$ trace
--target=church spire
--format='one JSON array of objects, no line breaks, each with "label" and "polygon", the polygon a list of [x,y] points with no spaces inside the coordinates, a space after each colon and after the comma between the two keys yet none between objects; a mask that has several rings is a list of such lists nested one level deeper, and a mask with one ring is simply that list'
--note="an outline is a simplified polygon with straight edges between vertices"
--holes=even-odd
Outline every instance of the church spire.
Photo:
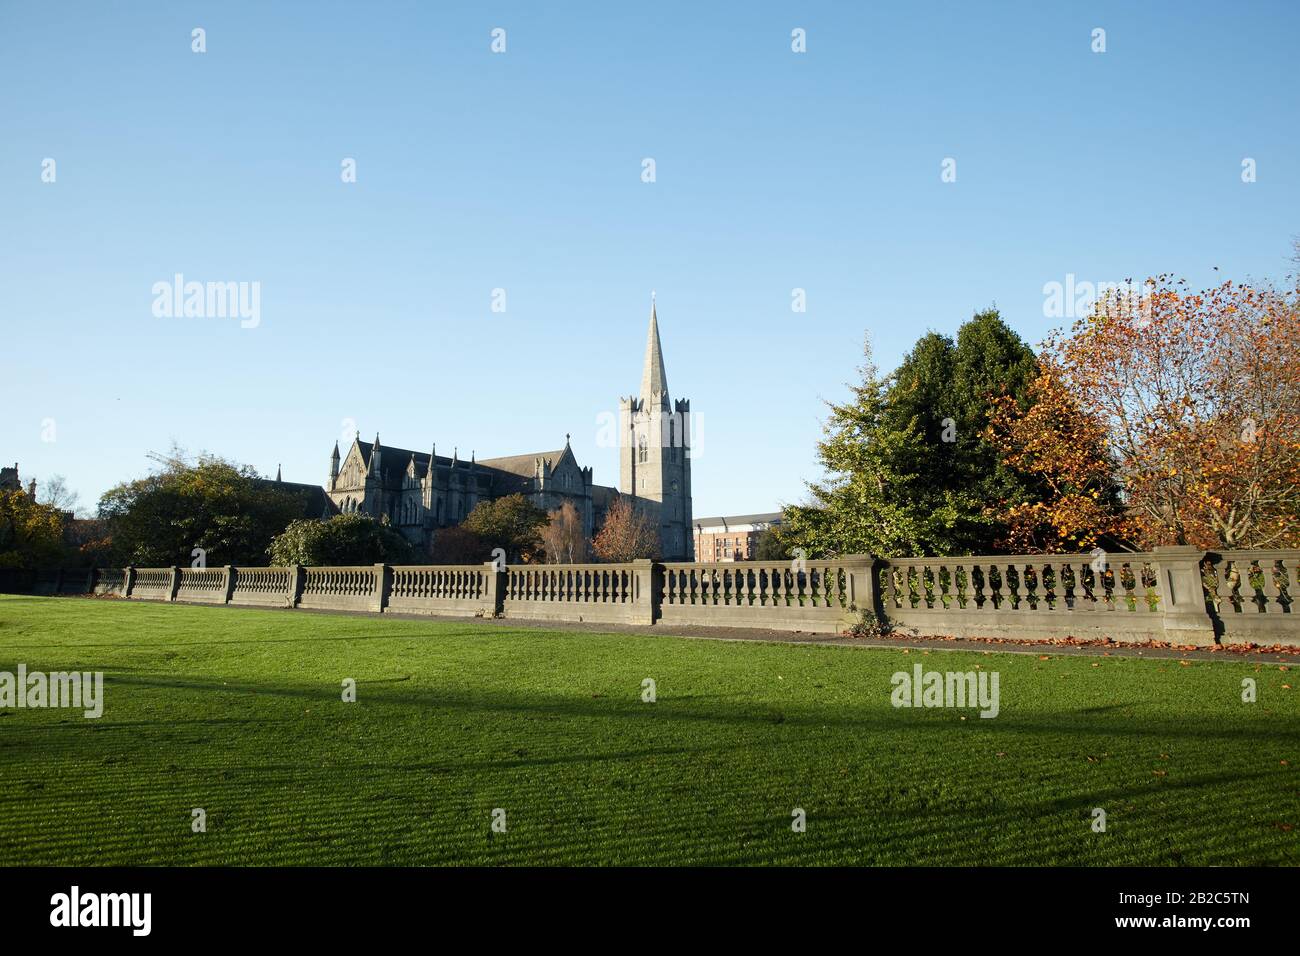
[{"label": "church spire", "polygon": [[646,401],[656,394],[667,394],[666,372],[665,371],[658,327],[654,294],[652,292],[652,305],[640,397]]}]

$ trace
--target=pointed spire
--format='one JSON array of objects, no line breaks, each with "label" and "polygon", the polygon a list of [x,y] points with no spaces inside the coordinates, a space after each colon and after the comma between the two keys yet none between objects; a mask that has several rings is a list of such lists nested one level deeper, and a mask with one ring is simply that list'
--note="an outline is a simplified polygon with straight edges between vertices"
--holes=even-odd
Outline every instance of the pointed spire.
[{"label": "pointed spire", "polygon": [[431,444],[431,449],[428,469],[426,473],[426,477],[432,479],[435,474],[436,462],[436,442]]},{"label": "pointed spire", "polygon": [[277,464],[277,469],[276,482],[282,482],[281,472],[281,468],[282,468],[281,464]]},{"label": "pointed spire", "polygon": [[340,457],[339,445],[337,439],[336,440],[331,457],[333,459],[337,461]]},{"label": "pointed spire", "polygon": [[667,394],[666,376],[658,327],[655,299],[652,293],[652,305],[640,397],[648,400],[653,394]]}]

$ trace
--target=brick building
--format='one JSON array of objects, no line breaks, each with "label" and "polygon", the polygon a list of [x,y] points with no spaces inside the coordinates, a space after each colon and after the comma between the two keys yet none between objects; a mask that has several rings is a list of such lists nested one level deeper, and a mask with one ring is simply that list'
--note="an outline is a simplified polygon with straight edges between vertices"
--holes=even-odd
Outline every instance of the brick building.
[{"label": "brick building", "polygon": [[782,519],[781,512],[701,518],[694,521],[694,544],[695,560],[703,562],[722,562],[750,560],[760,532],[780,524]]}]

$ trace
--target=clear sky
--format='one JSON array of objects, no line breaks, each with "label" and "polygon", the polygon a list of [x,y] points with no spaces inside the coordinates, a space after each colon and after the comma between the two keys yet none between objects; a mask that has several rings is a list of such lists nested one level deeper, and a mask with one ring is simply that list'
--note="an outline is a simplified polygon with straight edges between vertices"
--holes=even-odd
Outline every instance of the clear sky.
[{"label": "clear sky", "polygon": [[[1296,76],[1299,3],[465,3],[0,3],[0,7],[0,388],[0,463],[19,462],[24,478],[62,473],[88,506],[113,483],[148,472],[147,451],[207,450],[291,480],[323,483],[333,442],[348,422],[390,444],[481,458],[562,447],[566,431],[599,484],[618,484],[616,451],[599,445],[600,416],[639,386],[651,290],[656,290],[670,393],[691,399],[698,427],[693,465],[695,515],[765,511],[803,497],[826,400],[844,395],[867,331],[886,370],[929,328],[951,334],[973,311],[993,304],[1032,343],[1061,321],[1044,315],[1045,283],[1116,281],[1170,270],[1198,283],[1282,275],[1300,221],[1300,85]],[[154,286],[179,273],[188,281],[260,283],[260,319],[156,317]],[[791,52],[793,29],[806,29],[806,53]],[[192,52],[193,28],[205,29],[207,53]],[[791,311],[794,288],[806,289],[807,312]],[[491,30],[505,29],[506,52],[493,54]],[[341,181],[344,159],[356,160],[356,183]],[[941,181],[944,159],[956,159],[956,182]],[[492,312],[493,289],[505,289],[506,312]],[[1093,53],[1093,29],[1105,29],[1105,53]],[[1245,158],[1255,160],[1256,182],[1241,181]],[[643,159],[655,160],[655,182],[642,182]]]}]

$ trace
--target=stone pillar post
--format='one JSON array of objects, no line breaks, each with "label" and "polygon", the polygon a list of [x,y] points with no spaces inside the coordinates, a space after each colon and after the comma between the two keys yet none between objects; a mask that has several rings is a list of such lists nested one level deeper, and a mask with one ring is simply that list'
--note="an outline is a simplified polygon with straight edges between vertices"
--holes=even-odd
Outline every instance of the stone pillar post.
[{"label": "stone pillar post", "polygon": [[368,609],[373,612],[381,613],[386,605],[392,583],[392,571],[386,564],[378,563],[374,565],[375,571],[375,591]]},{"label": "stone pillar post", "polygon": [[122,598],[129,598],[134,587],[136,579],[136,568],[133,566],[127,566],[124,570],[124,580],[121,592]]},{"label": "stone pillar post", "polygon": [[654,624],[658,614],[660,588],[656,586],[662,572],[662,566],[649,559],[640,559],[632,561],[632,602],[628,609],[628,623],[650,625]]},{"label": "stone pillar post", "polygon": [[171,572],[169,590],[167,600],[171,602],[175,602],[181,579],[181,568],[178,566],[172,566],[170,570]]},{"label": "stone pillar post", "polygon": [[1165,639],[1177,644],[1213,645],[1215,641],[1214,623],[1207,610],[1201,575],[1201,562],[1205,556],[1205,552],[1190,546],[1177,546],[1156,549],[1151,553],[1156,569],[1157,588]]},{"label": "stone pillar post", "polygon": [[841,619],[846,624],[856,623],[863,612],[867,613],[868,617],[884,623],[877,582],[880,559],[870,554],[845,555],[838,563],[845,569],[847,578],[847,606],[843,607]]},{"label": "stone pillar post", "polygon": [[224,578],[224,596],[223,603],[229,604],[231,601],[236,578],[236,572],[233,566],[227,565],[223,566]]},{"label": "stone pillar post", "polygon": [[483,597],[485,606],[491,608],[492,616],[500,616],[504,610],[507,571],[503,569],[498,569],[497,561],[489,561],[484,563],[484,569],[485,591]]},{"label": "stone pillar post", "polygon": [[302,597],[305,585],[305,568],[300,565],[294,565],[289,567],[289,587],[286,596],[286,605],[291,608],[296,607],[299,603]]}]

